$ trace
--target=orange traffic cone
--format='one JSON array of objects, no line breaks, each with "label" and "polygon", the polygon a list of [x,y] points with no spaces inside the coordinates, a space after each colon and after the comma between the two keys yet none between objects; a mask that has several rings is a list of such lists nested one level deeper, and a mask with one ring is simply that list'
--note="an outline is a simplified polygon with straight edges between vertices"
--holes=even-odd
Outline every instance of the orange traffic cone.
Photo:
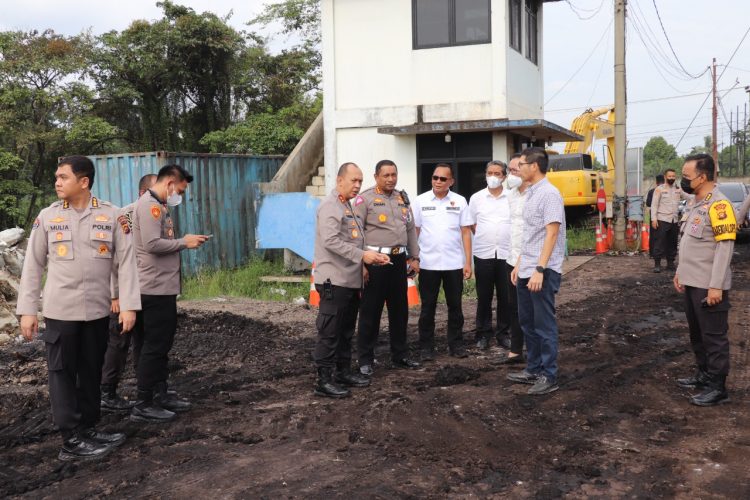
[{"label": "orange traffic cone", "polygon": [[641,226],[641,251],[648,252],[650,248],[649,231],[648,225],[644,222]]},{"label": "orange traffic cone", "polygon": [[595,252],[597,255],[601,254],[606,253],[607,249],[602,238],[601,230],[601,226],[598,225],[596,228],[596,243]]},{"label": "orange traffic cone", "polygon": [[315,265],[313,261],[311,271],[310,282],[309,304],[313,306],[319,306],[320,302],[320,297],[315,287],[314,277],[315,271]]},{"label": "orange traffic cone", "polygon": [[635,232],[632,225],[632,221],[627,221],[626,232],[626,244],[628,248],[632,247],[632,246],[635,241]]},{"label": "orange traffic cone", "polygon": [[414,281],[412,278],[407,278],[407,295],[408,307],[412,307],[416,306],[420,304],[418,290]]},{"label": "orange traffic cone", "polygon": [[603,243],[605,249],[609,250],[611,247],[611,243],[608,238],[606,225],[603,223],[600,224],[601,230],[601,235]]},{"label": "orange traffic cone", "polygon": [[614,225],[613,220],[610,219],[610,220],[607,226],[607,239],[611,249],[614,247]]}]

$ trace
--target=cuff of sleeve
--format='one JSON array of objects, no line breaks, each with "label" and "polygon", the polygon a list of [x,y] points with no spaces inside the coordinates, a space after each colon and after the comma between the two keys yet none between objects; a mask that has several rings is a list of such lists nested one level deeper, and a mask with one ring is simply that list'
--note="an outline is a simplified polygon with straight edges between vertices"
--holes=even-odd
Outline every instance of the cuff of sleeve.
[{"label": "cuff of sleeve", "polygon": [[142,308],[140,298],[135,299],[127,300],[121,299],[120,306],[120,311],[140,311]]},{"label": "cuff of sleeve", "polygon": [[180,251],[186,249],[187,247],[187,245],[184,239],[185,238],[182,238],[178,240],[179,242],[179,249]]},{"label": "cuff of sleeve", "polygon": [[356,249],[355,250],[354,257],[353,261],[358,263],[363,261],[364,250],[358,248]]}]

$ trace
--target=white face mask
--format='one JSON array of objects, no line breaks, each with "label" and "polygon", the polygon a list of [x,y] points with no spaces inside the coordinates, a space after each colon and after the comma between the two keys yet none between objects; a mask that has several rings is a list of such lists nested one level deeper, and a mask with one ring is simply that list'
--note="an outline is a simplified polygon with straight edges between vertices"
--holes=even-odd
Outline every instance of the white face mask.
[{"label": "white face mask", "polygon": [[182,195],[178,194],[175,190],[171,195],[168,195],[167,201],[167,205],[171,207],[179,206],[182,202]]},{"label": "white face mask", "polygon": [[495,189],[501,186],[502,182],[504,182],[500,178],[493,176],[486,176],[486,180],[487,184],[490,189]]},{"label": "white face mask", "polygon": [[512,174],[508,175],[506,179],[506,183],[509,189],[513,189],[516,188],[522,184],[522,179],[515,175]]}]

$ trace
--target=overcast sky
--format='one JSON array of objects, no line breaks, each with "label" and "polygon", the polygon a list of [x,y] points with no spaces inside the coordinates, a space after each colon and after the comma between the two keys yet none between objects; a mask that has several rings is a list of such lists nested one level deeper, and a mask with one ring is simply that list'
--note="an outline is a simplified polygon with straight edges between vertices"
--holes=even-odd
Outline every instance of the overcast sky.
[{"label": "overcast sky", "polygon": [[[545,118],[568,128],[572,119],[585,109],[614,102],[613,77],[613,0],[572,0],[544,4],[544,35]],[[628,94],[628,146],[642,146],[653,135],[661,135],[676,145],[711,87],[710,72],[695,80],[685,76],[672,55],[659,23],[653,0],[629,0],[627,59]],[[696,75],[704,71],[714,56],[719,64],[726,64],[750,24],[748,0],[655,0],[666,32],[686,72]],[[96,33],[124,29],[135,19],[157,19],[161,11],[154,0],[130,0],[126,2],[28,0],[17,2],[0,0],[0,30],[51,28],[60,33],[75,34],[90,27]],[[718,73],[724,72],[719,83],[720,90],[735,88],[724,96],[723,103],[726,119],[719,113],[720,142],[729,143],[729,116],[739,105],[742,121],[748,96],[743,87],[750,85],[750,35],[734,56],[729,68],[721,65]],[[264,0],[182,0],[177,3],[189,6],[199,12],[209,10],[221,16],[233,12],[230,24],[240,29],[261,10]],[[711,111],[709,100],[678,147],[679,152],[684,153],[710,133]],[[652,45],[647,52],[638,32]]]}]

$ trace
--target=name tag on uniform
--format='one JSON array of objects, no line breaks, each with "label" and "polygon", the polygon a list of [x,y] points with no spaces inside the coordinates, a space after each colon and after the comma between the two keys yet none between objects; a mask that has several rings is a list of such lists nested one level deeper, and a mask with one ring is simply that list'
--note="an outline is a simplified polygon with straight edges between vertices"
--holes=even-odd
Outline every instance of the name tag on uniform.
[{"label": "name tag on uniform", "polygon": [[434,206],[424,206],[420,208],[422,209],[420,210],[425,211],[435,211],[436,209],[436,207]]},{"label": "name tag on uniform", "polygon": [[446,212],[451,213],[456,213],[460,212],[461,208],[462,207],[446,207]]}]

